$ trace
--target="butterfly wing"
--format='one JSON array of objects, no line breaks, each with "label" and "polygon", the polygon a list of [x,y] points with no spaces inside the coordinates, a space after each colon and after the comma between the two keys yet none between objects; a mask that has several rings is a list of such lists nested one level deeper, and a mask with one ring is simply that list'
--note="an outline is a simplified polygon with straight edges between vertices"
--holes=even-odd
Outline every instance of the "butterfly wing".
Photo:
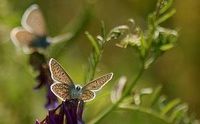
[{"label": "butterfly wing", "polygon": [[109,73],[107,74],[102,76],[92,81],[84,86],[82,90],[82,94],[80,96],[81,99],[86,102],[93,100],[95,97],[96,96],[94,91],[97,91],[101,89],[106,83],[112,79],[113,73]]},{"label": "butterfly wing", "polygon": [[64,83],[70,86],[74,85],[72,80],[68,74],[66,73],[62,67],[55,59],[51,58],[49,62],[49,65],[52,79],[55,81],[62,83]]},{"label": "butterfly wing", "polygon": [[45,36],[46,34],[46,28],[44,19],[41,11],[38,6],[39,5],[34,4],[32,5],[27,9],[22,17],[22,21],[21,22],[23,27],[29,31],[37,35],[38,36]]},{"label": "butterfly wing", "polygon": [[113,73],[109,73],[107,74],[102,76],[90,82],[83,87],[83,90],[87,90],[96,91],[100,90],[106,83],[112,79]]},{"label": "butterfly wing", "polygon": [[51,85],[51,91],[59,98],[63,101],[68,100],[66,99],[70,99],[70,89],[69,85],[68,85],[64,83],[55,83]]},{"label": "butterfly wing", "polygon": [[16,46],[29,46],[32,42],[35,37],[34,34],[31,33],[26,30],[25,29],[21,27],[16,27],[18,28],[14,28],[11,32],[10,35],[11,39]]},{"label": "butterfly wing", "polygon": [[95,94],[93,91],[87,90],[83,90],[82,94],[80,95],[80,99],[84,101],[84,102],[88,102],[94,99],[96,95]]}]

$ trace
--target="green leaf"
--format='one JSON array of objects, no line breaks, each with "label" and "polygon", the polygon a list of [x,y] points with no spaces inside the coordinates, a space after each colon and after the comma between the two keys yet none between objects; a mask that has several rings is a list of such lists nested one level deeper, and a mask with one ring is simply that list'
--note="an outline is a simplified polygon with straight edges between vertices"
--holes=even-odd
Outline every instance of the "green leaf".
[{"label": "green leaf", "polygon": [[175,108],[170,117],[170,121],[173,122],[177,119],[183,117],[184,114],[188,111],[188,107],[187,104],[183,104],[179,105]]},{"label": "green leaf", "polygon": [[101,37],[102,35],[103,39],[106,39],[106,32],[105,25],[104,21],[101,21]]},{"label": "green leaf", "polygon": [[174,47],[174,44],[170,43],[163,45],[159,48],[161,49],[159,50],[166,51]]},{"label": "green leaf", "polygon": [[155,61],[156,57],[157,56],[152,56],[146,60],[144,64],[144,68],[147,69],[149,68],[151,64]]},{"label": "green leaf", "polygon": [[148,45],[147,42],[144,38],[144,36],[142,32],[140,36],[141,36],[140,43],[141,41],[141,46],[140,53],[142,57],[145,57],[146,51],[148,49]]},{"label": "green leaf", "polygon": [[154,91],[150,97],[151,97],[149,104],[149,106],[150,106],[154,105],[156,101],[160,98],[160,94],[161,92],[162,86],[158,86]]},{"label": "green leaf", "polygon": [[171,17],[177,12],[175,11],[177,10],[173,9],[172,10],[160,17],[159,18],[156,22],[158,23],[156,24],[159,24],[165,21]]},{"label": "green leaf", "polygon": [[99,47],[97,42],[91,34],[88,33],[90,32],[85,32],[86,35],[93,46],[95,50],[95,51],[99,56],[100,52]]},{"label": "green leaf", "polygon": [[181,100],[180,102],[180,99],[176,99],[174,100],[173,100],[166,105],[161,111],[161,115],[165,115],[166,114],[176,106],[179,104],[180,104]]},{"label": "green leaf", "polygon": [[167,0],[164,4],[162,8],[160,9],[159,13],[162,14],[165,12],[172,6],[173,0]]}]

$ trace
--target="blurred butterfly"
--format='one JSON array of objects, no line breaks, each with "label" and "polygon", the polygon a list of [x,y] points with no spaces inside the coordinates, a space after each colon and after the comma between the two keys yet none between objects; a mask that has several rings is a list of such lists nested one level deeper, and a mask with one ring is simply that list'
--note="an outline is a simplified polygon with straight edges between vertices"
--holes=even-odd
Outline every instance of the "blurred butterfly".
[{"label": "blurred butterfly", "polygon": [[42,13],[38,6],[39,5],[33,4],[26,10],[22,17],[21,23],[22,27],[17,27],[12,30],[10,36],[11,34],[11,39],[16,46],[18,47],[22,47],[25,52],[29,52],[30,50],[34,50],[39,48],[45,48],[51,44],[49,43],[54,43],[68,38],[72,36],[68,32],[68,34],[61,35],[53,38],[47,37],[47,33],[45,21],[43,17]]},{"label": "blurred butterfly", "polygon": [[64,70],[60,64],[55,60],[52,57],[49,62],[50,70],[52,79],[56,82],[51,85],[51,91],[58,97],[63,101],[73,99],[80,99],[86,102],[93,100],[96,97],[95,92],[100,90],[106,83],[112,79],[113,73],[109,73],[98,78],[90,82],[84,86],[82,87],[79,85],[75,85],[70,77]]}]

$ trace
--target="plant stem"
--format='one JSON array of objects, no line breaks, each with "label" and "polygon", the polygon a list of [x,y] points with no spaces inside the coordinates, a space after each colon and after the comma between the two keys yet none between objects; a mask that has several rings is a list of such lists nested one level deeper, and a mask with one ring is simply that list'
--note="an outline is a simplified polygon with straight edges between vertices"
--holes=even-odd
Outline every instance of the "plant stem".
[{"label": "plant stem", "polygon": [[110,113],[115,109],[116,109],[121,102],[129,95],[136,84],[142,75],[144,71],[144,64],[143,64],[139,72],[135,78],[132,82],[130,86],[129,87],[122,96],[116,103],[112,104],[112,106],[111,106],[102,113],[96,118],[89,122],[89,124],[96,124],[101,123],[99,122],[103,119]]},{"label": "plant stem", "polygon": [[92,80],[94,77],[98,63],[100,62],[101,58],[104,48],[104,47],[106,40],[105,41],[106,37],[106,34],[104,22],[100,22],[102,23],[101,30],[101,35],[103,38],[102,42],[101,40],[102,43],[101,43],[97,40],[93,39],[95,38],[87,32],[86,33],[87,36],[93,47],[92,53],[91,53],[88,61],[89,61],[88,69],[87,73],[88,73],[85,78],[85,83],[86,83]]},{"label": "plant stem", "polygon": [[[91,62],[93,58],[88,58],[90,59],[89,62],[87,73],[86,77],[85,78],[85,83],[86,83],[92,80],[94,77],[96,71],[97,65],[99,62],[99,56],[98,59],[93,63],[91,63]],[[94,52],[93,54],[92,52],[90,56],[93,56]]]}]

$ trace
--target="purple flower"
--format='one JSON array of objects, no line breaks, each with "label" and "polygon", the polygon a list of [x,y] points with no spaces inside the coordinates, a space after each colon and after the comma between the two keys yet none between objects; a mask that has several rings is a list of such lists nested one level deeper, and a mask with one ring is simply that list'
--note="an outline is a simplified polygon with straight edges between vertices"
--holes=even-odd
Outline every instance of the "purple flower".
[{"label": "purple flower", "polygon": [[70,99],[72,100],[68,100],[59,105],[58,107],[52,110],[49,110],[49,112],[45,119],[44,120],[40,122],[37,120],[35,124],[84,124],[83,120],[82,119],[83,110],[84,106],[84,102],[82,100],[74,99]]},{"label": "purple flower", "polygon": [[33,89],[37,89],[36,90],[41,88],[44,87],[47,89],[47,96],[46,94],[47,101],[45,105],[46,108],[51,109],[56,108],[58,105],[58,101],[56,96],[51,92],[50,87],[53,82],[53,80],[51,78],[49,68],[44,55],[38,52],[33,52],[30,56],[29,61],[34,70],[39,72],[38,77],[37,75],[36,79],[38,83],[38,85]]}]

